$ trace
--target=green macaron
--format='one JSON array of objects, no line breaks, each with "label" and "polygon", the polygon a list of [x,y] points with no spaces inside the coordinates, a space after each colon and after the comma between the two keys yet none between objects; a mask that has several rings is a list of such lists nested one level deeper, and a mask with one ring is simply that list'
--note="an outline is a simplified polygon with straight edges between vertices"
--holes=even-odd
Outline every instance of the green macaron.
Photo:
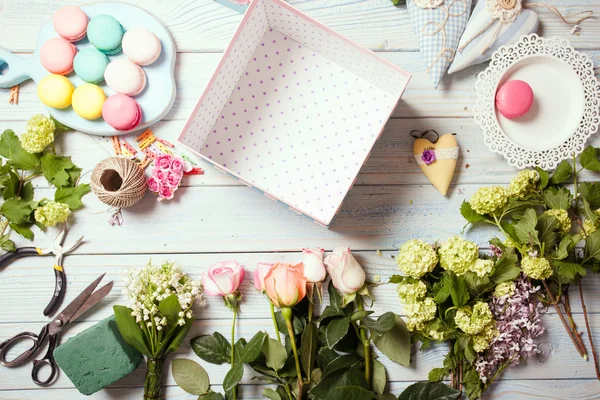
[{"label": "green macaron", "polygon": [[108,57],[103,53],[95,48],[85,48],[78,52],[73,63],[75,73],[83,80],[87,82],[96,84],[102,82],[104,79],[104,73],[109,62]]},{"label": "green macaron", "polygon": [[90,20],[87,29],[87,36],[92,45],[102,52],[109,55],[113,55],[121,52],[121,47],[124,31],[120,23],[112,16],[106,14],[102,14],[94,17]]}]

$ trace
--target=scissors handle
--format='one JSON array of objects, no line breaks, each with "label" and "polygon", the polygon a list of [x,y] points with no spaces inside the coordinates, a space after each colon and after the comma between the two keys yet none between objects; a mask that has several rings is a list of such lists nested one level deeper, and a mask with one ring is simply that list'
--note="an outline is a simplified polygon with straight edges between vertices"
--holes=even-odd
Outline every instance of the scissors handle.
[{"label": "scissors handle", "polygon": [[[33,358],[40,348],[48,335],[48,324],[41,330],[39,336],[31,332],[23,332],[16,335],[0,344],[0,365],[11,368],[21,366]],[[14,359],[10,361],[7,360],[7,355],[10,349],[18,343],[28,339],[32,341],[32,346]]]},{"label": "scissors handle", "polygon": [[[59,370],[54,358],[53,353],[57,345],[58,339],[58,335],[50,335],[48,349],[45,355],[41,359],[33,361],[33,367],[31,376],[33,381],[36,385],[44,387],[53,384],[57,378]],[[39,379],[40,370],[46,366],[50,366],[50,375],[44,380]]]},{"label": "scissors handle", "polygon": [[43,312],[44,316],[48,316],[54,313],[59,306],[62,302],[65,294],[67,281],[66,279],[66,275],[62,266],[63,265],[54,265],[55,281],[55,289],[53,293],[52,297],[49,303]]}]

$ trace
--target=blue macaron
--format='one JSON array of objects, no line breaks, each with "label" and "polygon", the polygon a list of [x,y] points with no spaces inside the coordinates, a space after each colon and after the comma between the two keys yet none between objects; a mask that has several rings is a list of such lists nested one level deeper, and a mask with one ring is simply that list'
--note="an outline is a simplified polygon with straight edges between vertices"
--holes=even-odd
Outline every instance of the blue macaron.
[{"label": "blue macaron", "polygon": [[109,62],[108,57],[103,53],[95,48],[85,48],[78,52],[78,53],[75,57],[73,65],[75,73],[83,80],[87,82],[96,84],[102,82],[104,79],[104,73]]},{"label": "blue macaron", "polygon": [[122,49],[122,40],[124,33],[124,31],[120,23],[112,16],[106,14],[102,14],[94,17],[89,21],[87,29],[87,36],[92,45],[105,54],[112,55],[119,53]]}]

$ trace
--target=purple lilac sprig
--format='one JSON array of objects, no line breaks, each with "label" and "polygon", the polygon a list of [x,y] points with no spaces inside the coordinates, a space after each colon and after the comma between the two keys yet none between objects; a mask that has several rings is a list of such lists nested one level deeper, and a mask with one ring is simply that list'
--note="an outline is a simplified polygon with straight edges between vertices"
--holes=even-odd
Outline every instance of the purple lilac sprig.
[{"label": "purple lilac sprig", "polygon": [[489,349],[480,355],[475,364],[476,369],[482,381],[489,385],[501,371],[507,367],[515,366],[525,359],[539,353],[539,347],[533,340],[541,335],[545,330],[541,320],[541,314],[546,310],[535,294],[540,290],[539,286],[534,287],[528,278],[521,275],[515,282],[515,289],[513,294],[500,297],[494,297],[489,303],[499,334],[491,341]]}]

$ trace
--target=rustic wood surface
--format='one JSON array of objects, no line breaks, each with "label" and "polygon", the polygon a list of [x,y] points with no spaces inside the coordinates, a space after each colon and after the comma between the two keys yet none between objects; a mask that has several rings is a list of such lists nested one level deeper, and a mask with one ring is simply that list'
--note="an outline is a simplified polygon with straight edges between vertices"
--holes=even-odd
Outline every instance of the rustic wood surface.
[{"label": "rustic wood surface", "polygon": [[[213,262],[233,258],[253,269],[258,261],[299,261],[301,247],[320,246],[329,250],[342,245],[352,247],[371,278],[385,279],[395,272],[394,251],[403,241],[419,237],[432,241],[460,233],[465,224],[457,208],[482,184],[507,184],[516,171],[484,146],[481,132],[471,117],[475,100],[474,83],[483,66],[476,66],[444,79],[438,90],[432,89],[405,6],[394,8],[388,0],[294,0],[289,3],[414,74],[413,79],[330,229],[322,228],[206,165],[206,175],[187,178],[174,201],[159,203],[148,194],[139,205],[123,212],[125,224],[116,228],[106,224],[106,208],[91,194],[84,199],[86,207],[75,215],[67,241],[85,234],[85,243],[64,261],[68,279],[67,302],[99,274],[107,271],[107,278],[115,280],[115,288],[102,305],[89,311],[65,333],[65,340],[111,314],[113,304],[124,304],[119,272],[124,266],[143,266],[150,258],[177,260],[196,279]],[[173,110],[153,128],[157,136],[174,141],[211,75],[242,16],[209,0],[124,0],[142,6],[162,20],[172,33],[179,51],[176,64],[177,96]],[[552,308],[544,318],[547,331],[541,339],[543,352],[528,365],[507,371],[486,395],[486,399],[523,399],[588,400],[600,398],[600,383],[596,380],[592,363],[580,359]],[[22,330],[38,331],[47,320],[41,312],[50,296],[54,280],[49,259],[21,259],[0,271],[0,342]],[[448,197],[440,196],[421,173],[412,156],[411,129],[436,129],[439,133],[457,132],[461,150],[457,170]],[[84,0],[5,0],[0,3],[0,46],[27,56],[36,47],[38,27],[49,19],[55,10],[66,4],[86,4]],[[600,3],[595,0],[547,0],[566,13],[592,9],[596,17],[583,23],[580,36],[570,35],[571,28],[544,10],[539,10],[542,35],[567,37],[574,46],[600,60]],[[0,399],[78,399],[83,397],[63,374],[51,388],[41,389],[31,382],[29,365],[14,370],[0,369]],[[108,140],[71,132],[58,139],[57,146],[87,172],[101,160],[113,154]],[[423,353],[414,350],[414,363],[407,369],[385,360],[391,391],[397,394],[414,381],[426,379],[428,370],[441,365],[445,349],[441,346]],[[45,111],[36,94],[32,82],[22,84],[19,106],[7,105],[8,91],[0,91],[0,118],[3,128],[22,132],[26,120],[33,114]],[[244,297],[237,335],[248,337],[258,330],[272,331],[266,299],[255,293],[248,278],[241,287]],[[229,330],[229,315],[218,299],[208,299],[206,308],[196,308],[197,320],[190,335]],[[142,365],[135,373],[90,398],[94,399],[141,399],[144,369]],[[600,278],[592,277],[585,279],[586,298],[596,341],[600,347]],[[376,301],[373,307],[377,314],[388,310],[403,313],[393,287],[384,285],[374,290]],[[247,370],[241,391],[241,399],[261,398],[262,388]],[[193,399],[177,387],[165,368],[166,399]],[[495,232],[491,229],[466,229],[465,235],[483,246]],[[227,368],[210,366],[210,378],[218,391]],[[53,240],[56,230],[37,234],[35,244],[42,247]],[[583,325],[578,296],[571,296],[577,324]],[[199,361],[186,342],[174,357],[186,356]],[[53,190],[38,182],[37,197],[52,197]],[[600,145],[597,135],[590,143]]]}]

